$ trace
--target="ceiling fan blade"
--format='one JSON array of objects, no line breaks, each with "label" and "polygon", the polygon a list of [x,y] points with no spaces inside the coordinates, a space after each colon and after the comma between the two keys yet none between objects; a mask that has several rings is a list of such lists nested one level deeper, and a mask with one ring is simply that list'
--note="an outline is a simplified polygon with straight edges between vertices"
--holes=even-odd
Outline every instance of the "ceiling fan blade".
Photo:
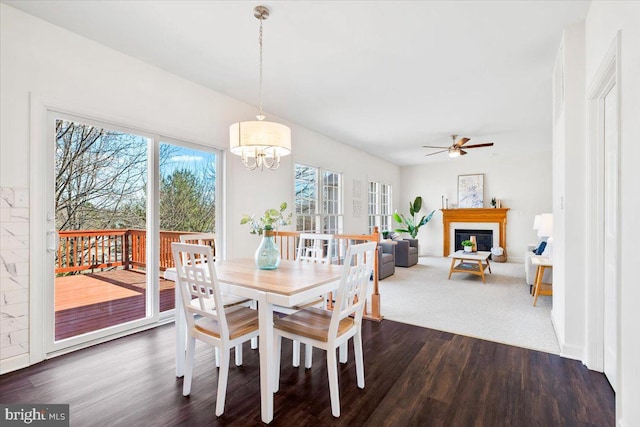
[{"label": "ceiling fan blade", "polygon": [[428,154],[427,154],[424,156],[429,156],[437,154],[448,151],[448,149],[444,149],[446,150],[443,150],[435,152]]},{"label": "ceiling fan blade", "polygon": [[460,151],[460,155],[466,155],[467,153],[467,152],[461,149],[458,151]]},{"label": "ceiling fan blade", "polygon": [[447,149],[450,147],[440,146],[421,146],[424,148],[434,148]]},{"label": "ceiling fan blade", "polygon": [[482,143],[484,144],[479,144],[466,146],[463,148],[468,149],[472,148],[487,147],[492,146],[495,144],[493,143]]},{"label": "ceiling fan blade", "polygon": [[460,147],[470,140],[470,138],[469,138],[463,137],[465,138],[462,138],[455,143],[455,146]]}]

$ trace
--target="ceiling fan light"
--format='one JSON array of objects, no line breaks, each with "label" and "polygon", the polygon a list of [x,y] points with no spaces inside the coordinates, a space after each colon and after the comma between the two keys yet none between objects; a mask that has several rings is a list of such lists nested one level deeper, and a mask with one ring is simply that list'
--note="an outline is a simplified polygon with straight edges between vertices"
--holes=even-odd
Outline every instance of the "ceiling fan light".
[{"label": "ceiling fan light", "polygon": [[460,149],[450,149],[448,154],[450,158],[452,158],[459,157],[461,154],[459,150]]}]

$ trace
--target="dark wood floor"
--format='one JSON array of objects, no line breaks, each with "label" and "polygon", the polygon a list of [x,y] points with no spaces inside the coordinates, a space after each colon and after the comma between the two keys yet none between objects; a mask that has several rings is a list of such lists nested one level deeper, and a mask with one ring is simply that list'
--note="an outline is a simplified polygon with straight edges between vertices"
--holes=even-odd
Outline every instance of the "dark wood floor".
[{"label": "dark wood floor", "polygon": [[[380,323],[366,322],[363,327],[366,386],[364,390],[357,389],[352,347],[348,363],[339,369],[342,416],[338,420],[331,416],[324,354],[316,349],[311,370],[290,367],[291,345],[283,345],[283,363],[280,390],[275,396],[275,426],[339,425],[361,426],[614,426],[614,395],[604,375],[587,370],[580,362],[544,353],[384,320]],[[211,347],[199,344],[191,398],[181,396],[182,380],[174,377],[174,325],[166,325],[161,327],[56,358],[0,377],[0,403],[70,403],[71,426],[195,426],[206,425],[237,426],[260,425],[258,352],[245,345],[245,362],[243,367],[231,367],[225,414],[219,418],[214,415],[217,374],[213,364]]]}]

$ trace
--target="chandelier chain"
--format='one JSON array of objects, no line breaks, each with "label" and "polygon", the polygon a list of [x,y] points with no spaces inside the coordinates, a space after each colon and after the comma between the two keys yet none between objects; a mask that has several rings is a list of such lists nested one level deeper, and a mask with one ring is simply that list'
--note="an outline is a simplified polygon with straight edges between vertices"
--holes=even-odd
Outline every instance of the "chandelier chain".
[{"label": "chandelier chain", "polygon": [[263,87],[263,18],[260,18],[259,41],[259,119],[260,117],[264,118],[263,107],[262,95]]}]

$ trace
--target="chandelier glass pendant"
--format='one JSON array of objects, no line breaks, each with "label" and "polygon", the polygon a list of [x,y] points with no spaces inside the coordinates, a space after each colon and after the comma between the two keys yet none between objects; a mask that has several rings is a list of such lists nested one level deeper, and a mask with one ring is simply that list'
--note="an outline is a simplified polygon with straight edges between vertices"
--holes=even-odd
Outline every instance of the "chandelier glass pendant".
[{"label": "chandelier glass pendant", "polygon": [[269,17],[269,10],[263,6],[255,6],[253,15],[260,20],[259,39],[260,62],[259,71],[259,113],[256,117],[258,121],[247,121],[235,123],[230,126],[230,149],[233,154],[240,155],[243,163],[249,170],[259,169],[263,171],[265,167],[274,170],[279,167],[281,157],[291,153],[291,131],[289,127],[278,123],[265,121],[262,104],[263,35],[263,21]]}]

